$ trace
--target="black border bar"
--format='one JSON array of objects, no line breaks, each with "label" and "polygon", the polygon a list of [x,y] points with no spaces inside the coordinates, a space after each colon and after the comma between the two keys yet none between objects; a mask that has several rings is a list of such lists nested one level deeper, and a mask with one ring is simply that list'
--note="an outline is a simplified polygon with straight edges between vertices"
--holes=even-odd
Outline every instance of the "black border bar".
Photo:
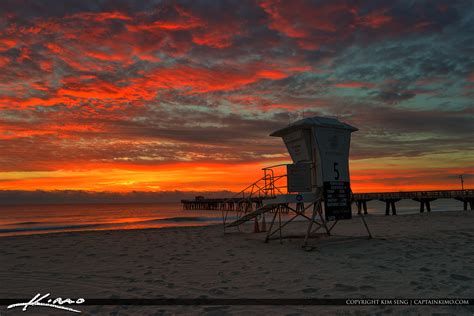
[{"label": "black border bar", "polygon": [[[408,298],[371,298],[357,299],[347,298],[330,299],[308,298],[264,298],[260,299],[254,298],[237,298],[233,299],[219,298],[170,298],[148,299],[126,298],[110,298],[106,299],[94,298],[84,298],[84,302],[80,304],[64,304],[62,306],[73,307],[100,305],[157,306],[192,306],[207,305],[211,306],[222,305],[240,306],[251,305],[255,306],[260,305],[272,305],[276,306],[291,305],[310,306],[308,305],[359,306],[384,305],[421,305],[452,305],[461,306],[474,305],[474,299],[456,298]],[[29,302],[32,298],[19,298],[15,299],[8,298],[4,299],[0,299],[0,305],[9,305]]]}]

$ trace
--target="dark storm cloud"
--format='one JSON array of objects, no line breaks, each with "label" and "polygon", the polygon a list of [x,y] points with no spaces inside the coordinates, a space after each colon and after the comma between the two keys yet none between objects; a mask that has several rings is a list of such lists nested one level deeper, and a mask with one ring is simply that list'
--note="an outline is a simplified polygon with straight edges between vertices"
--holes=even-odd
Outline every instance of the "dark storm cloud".
[{"label": "dark storm cloud", "polygon": [[406,100],[413,98],[416,94],[412,92],[408,92],[392,90],[393,91],[381,91],[376,94],[376,99],[384,102],[390,104],[395,104],[400,102]]},{"label": "dark storm cloud", "polygon": [[353,118],[352,123],[356,126],[365,126],[358,133],[354,134],[353,153],[355,158],[386,157],[413,157],[430,153],[463,152],[470,152],[474,151],[474,146],[470,140],[474,132],[474,127],[472,123],[474,116],[472,109],[467,109],[456,111],[428,110],[424,111],[415,111],[408,109],[384,108],[369,108]]}]

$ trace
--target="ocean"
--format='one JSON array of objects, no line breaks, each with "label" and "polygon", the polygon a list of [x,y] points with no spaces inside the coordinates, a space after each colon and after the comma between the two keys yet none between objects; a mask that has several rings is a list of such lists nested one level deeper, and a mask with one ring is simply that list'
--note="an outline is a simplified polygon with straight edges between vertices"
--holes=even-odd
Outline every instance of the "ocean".
[{"label": "ocean", "polygon": [[221,212],[217,211],[183,211],[179,203],[171,204],[156,203],[158,204],[87,204],[65,205],[26,205],[0,206],[0,236],[25,235],[72,231],[115,230],[173,227],[210,225],[223,222]]},{"label": "ocean", "polygon": [[[168,204],[156,203],[158,204],[101,204],[57,205],[26,205],[0,206],[0,236],[26,235],[73,231],[116,230],[154,228],[213,225],[222,223],[221,211],[182,210],[180,203]],[[463,203],[452,199],[442,199],[431,202],[432,212],[443,211],[454,211],[463,209]],[[397,211],[399,215],[419,212],[419,203],[411,200],[403,200],[396,203]],[[369,214],[381,216],[385,214],[385,203],[378,201],[371,201],[367,203]],[[234,212],[229,212],[228,222],[236,218]],[[353,214],[357,209],[353,204]]]}]

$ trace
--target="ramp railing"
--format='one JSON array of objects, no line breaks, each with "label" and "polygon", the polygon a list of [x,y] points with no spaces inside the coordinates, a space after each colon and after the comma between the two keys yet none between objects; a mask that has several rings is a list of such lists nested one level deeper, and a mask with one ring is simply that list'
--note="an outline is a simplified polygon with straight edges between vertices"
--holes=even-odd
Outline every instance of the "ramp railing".
[{"label": "ramp railing", "polygon": [[[286,174],[276,174],[275,168],[286,166],[286,164],[279,164],[273,166],[262,168],[264,173],[263,177],[254,182],[233,196],[225,200],[222,204],[229,203],[233,203],[236,205],[237,219],[246,213],[254,210],[253,207],[257,209],[263,206],[262,200],[274,198],[278,194],[285,194],[287,190],[286,181],[281,179],[286,179],[287,175]],[[228,216],[229,208],[222,210],[223,225],[226,226]]]}]

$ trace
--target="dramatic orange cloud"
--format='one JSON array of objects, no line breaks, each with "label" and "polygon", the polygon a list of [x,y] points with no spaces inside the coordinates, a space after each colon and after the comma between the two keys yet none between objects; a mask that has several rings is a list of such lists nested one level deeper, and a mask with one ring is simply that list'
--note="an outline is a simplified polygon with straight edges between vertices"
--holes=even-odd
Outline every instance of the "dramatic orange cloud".
[{"label": "dramatic orange cloud", "polygon": [[472,84],[474,80],[470,52],[472,35],[465,26],[472,24],[471,8],[461,0],[429,7],[423,3],[398,1],[366,3],[345,0],[299,1],[267,0],[252,2],[221,2],[129,1],[92,3],[85,1],[49,6],[42,2],[11,5],[9,1],[0,3],[0,190],[48,190],[71,189],[102,191],[237,190],[259,178],[262,166],[291,162],[281,140],[267,135],[298,119],[311,116],[336,117],[359,128],[353,138],[351,156],[352,185],[355,192],[457,188],[460,174],[465,174],[467,187],[473,173]]},{"label": "dramatic orange cloud", "polygon": [[384,10],[380,11],[376,11],[366,15],[357,18],[355,23],[360,25],[367,26],[373,28],[379,28],[391,22],[392,22],[393,18],[389,15],[388,16],[386,12],[387,11]]},{"label": "dramatic orange cloud", "polygon": [[341,88],[374,88],[376,84],[364,82],[340,82],[342,83],[338,83],[334,84],[334,87]]}]

